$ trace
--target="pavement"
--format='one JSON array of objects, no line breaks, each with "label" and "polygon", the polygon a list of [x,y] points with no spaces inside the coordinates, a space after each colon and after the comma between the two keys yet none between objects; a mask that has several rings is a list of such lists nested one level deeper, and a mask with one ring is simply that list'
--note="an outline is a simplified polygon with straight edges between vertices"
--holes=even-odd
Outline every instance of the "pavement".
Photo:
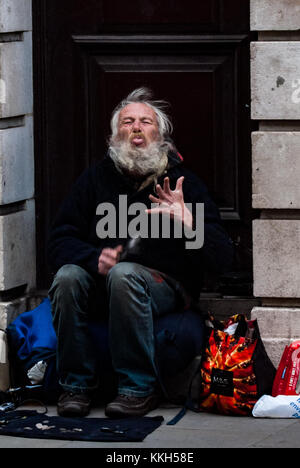
[{"label": "pavement", "polygon": [[[165,424],[172,419],[179,411],[179,407],[161,406],[147,415],[150,416],[163,416],[164,421],[160,427],[146,437],[143,442],[129,443],[72,441],[45,439],[34,439],[6,436],[0,436],[0,448],[100,448],[105,449],[106,456],[111,453],[116,457],[123,449],[127,449],[126,453],[138,453],[137,449],[145,449],[145,453],[157,453],[158,448],[160,452],[164,449],[173,449],[172,452],[191,453],[191,462],[196,462],[197,448],[300,448],[300,421],[296,419],[266,419],[250,417],[226,416],[207,413],[196,413],[189,411],[175,426],[169,426]],[[104,417],[104,407],[97,407],[92,409],[89,417]],[[56,416],[56,406],[49,406],[47,416]],[[24,406],[17,409],[35,409],[39,410],[42,408]],[[153,458],[155,462],[164,461]],[[138,463],[132,463],[131,466],[135,465]]]}]

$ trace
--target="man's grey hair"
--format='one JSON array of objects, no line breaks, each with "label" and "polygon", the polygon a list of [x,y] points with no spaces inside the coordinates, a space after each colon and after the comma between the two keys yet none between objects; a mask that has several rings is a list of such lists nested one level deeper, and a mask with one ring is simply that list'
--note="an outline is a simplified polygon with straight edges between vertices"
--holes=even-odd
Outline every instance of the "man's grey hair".
[{"label": "man's grey hair", "polygon": [[112,115],[111,124],[112,137],[116,136],[118,132],[118,123],[120,111],[125,107],[130,104],[135,103],[142,103],[147,105],[154,110],[157,118],[158,123],[159,131],[162,137],[165,137],[171,134],[173,130],[173,126],[170,119],[165,110],[168,106],[168,103],[166,101],[158,100],[153,100],[153,94],[151,90],[144,87],[133,90],[125,99],[123,99],[120,103],[114,110]]}]

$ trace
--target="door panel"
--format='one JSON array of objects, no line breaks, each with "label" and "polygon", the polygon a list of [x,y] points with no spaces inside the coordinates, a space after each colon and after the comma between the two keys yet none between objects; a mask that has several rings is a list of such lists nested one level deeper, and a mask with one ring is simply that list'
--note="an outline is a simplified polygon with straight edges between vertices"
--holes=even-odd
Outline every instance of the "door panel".
[{"label": "door panel", "polygon": [[[203,179],[217,203],[227,228],[234,239],[240,238],[247,249],[251,249],[251,179],[249,93],[249,1],[238,0],[182,1],[134,0],[123,5],[115,0],[106,1],[84,0],[33,0],[34,30],[36,179],[38,275],[38,288],[48,288],[51,279],[47,266],[45,251],[47,233],[60,203],[77,177],[88,165],[104,156],[110,131],[109,124],[112,110],[119,101],[136,87],[145,86],[152,88],[157,98],[166,100],[171,103],[170,112],[174,125],[174,140],[187,165]],[[251,257],[241,262],[241,268],[251,270]]]}]

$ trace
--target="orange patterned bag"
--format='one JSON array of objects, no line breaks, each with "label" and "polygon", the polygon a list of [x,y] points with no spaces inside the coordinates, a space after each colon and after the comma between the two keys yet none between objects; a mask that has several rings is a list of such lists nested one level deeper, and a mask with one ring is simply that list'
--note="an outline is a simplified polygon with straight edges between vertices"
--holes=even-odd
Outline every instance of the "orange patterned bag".
[{"label": "orange patterned bag", "polygon": [[267,354],[260,336],[257,320],[248,321],[243,314],[232,316],[227,322],[219,322],[210,317],[210,323],[214,326],[209,336],[201,367],[201,388],[199,402],[199,409],[223,414],[250,415],[257,400],[264,394],[271,394],[276,371]]}]

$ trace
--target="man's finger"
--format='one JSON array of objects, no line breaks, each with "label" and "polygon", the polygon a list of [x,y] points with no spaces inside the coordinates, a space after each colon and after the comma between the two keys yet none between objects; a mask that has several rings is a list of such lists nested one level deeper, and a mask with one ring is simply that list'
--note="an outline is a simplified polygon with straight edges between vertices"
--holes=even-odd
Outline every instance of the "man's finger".
[{"label": "man's finger", "polygon": [[153,202],[158,204],[162,202],[161,201],[160,199],[155,197],[151,194],[149,195],[149,199]]},{"label": "man's finger", "polygon": [[162,188],[158,183],[156,186],[156,190],[159,197],[161,198],[165,198],[165,196],[164,192]]},{"label": "man's finger", "polygon": [[117,261],[113,259],[108,257],[102,257],[99,261],[99,265],[101,265],[105,267],[105,268],[114,266],[114,265],[116,262]]},{"label": "man's finger", "polygon": [[169,177],[165,177],[164,182],[164,191],[169,194],[171,193],[170,188],[170,186]]},{"label": "man's finger", "polygon": [[177,181],[176,186],[176,190],[182,190],[183,180],[184,182],[184,176],[180,177]]},{"label": "man's finger", "polygon": [[116,249],[106,248],[102,250],[102,256],[108,259],[116,259],[119,254],[119,253]]}]

